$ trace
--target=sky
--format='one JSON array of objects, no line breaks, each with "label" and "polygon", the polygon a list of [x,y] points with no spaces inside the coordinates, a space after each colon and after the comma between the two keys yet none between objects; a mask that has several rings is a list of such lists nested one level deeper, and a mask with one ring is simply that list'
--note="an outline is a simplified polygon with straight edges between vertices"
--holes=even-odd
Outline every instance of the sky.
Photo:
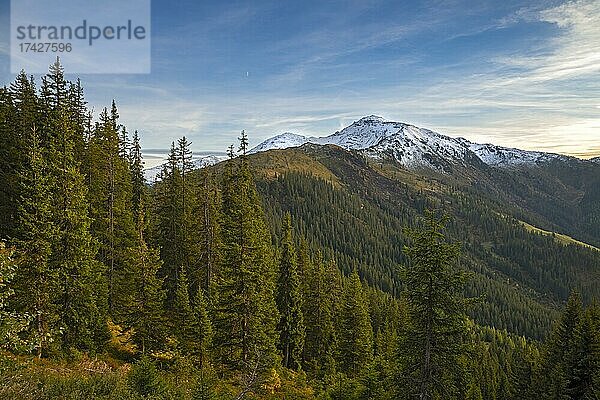
[{"label": "sky", "polygon": [[[428,1],[376,0],[332,1],[325,0],[267,1],[152,0],[151,25],[151,74],[80,74],[89,104],[97,111],[116,99],[123,124],[140,132],[147,156],[162,154],[172,141],[184,135],[192,141],[194,152],[224,151],[246,129],[252,145],[282,132],[322,136],[331,134],[365,115],[373,114],[475,141],[533,150],[556,152],[587,158],[600,155],[600,0],[557,1],[471,0]],[[0,85],[7,85],[15,78],[9,71],[9,1],[0,0]]]}]

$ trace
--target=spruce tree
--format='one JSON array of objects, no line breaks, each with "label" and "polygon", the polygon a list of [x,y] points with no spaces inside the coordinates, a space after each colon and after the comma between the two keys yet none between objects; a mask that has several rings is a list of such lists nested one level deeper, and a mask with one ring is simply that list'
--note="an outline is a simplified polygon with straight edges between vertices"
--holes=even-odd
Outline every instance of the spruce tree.
[{"label": "spruce tree", "polygon": [[191,324],[192,332],[192,339],[190,345],[190,354],[199,362],[201,367],[203,367],[209,358],[210,349],[212,345],[213,335],[212,323],[209,316],[208,307],[203,291],[204,290],[198,290],[192,305],[193,317]]},{"label": "spruce tree", "polygon": [[191,296],[194,297],[199,290],[204,290],[207,301],[211,302],[215,274],[221,259],[220,210],[220,194],[212,175],[206,167],[199,172],[200,180],[194,187],[195,198],[190,207],[190,235],[188,236],[191,268],[189,274]]},{"label": "spruce tree", "polygon": [[173,309],[178,282],[179,273],[186,263],[185,257],[186,239],[183,235],[185,214],[182,208],[181,194],[182,186],[181,170],[179,164],[175,143],[173,141],[167,162],[163,170],[161,182],[156,185],[155,194],[156,231],[157,243],[160,249],[160,254],[163,264],[160,271],[160,275],[164,280],[164,285],[167,293],[166,304],[168,309]]},{"label": "spruce tree", "polygon": [[133,340],[139,347],[143,354],[159,348],[164,343],[165,327],[165,319],[163,313],[163,308],[165,293],[162,287],[162,281],[158,276],[161,262],[157,251],[148,247],[144,237],[145,219],[144,203],[142,202],[139,209],[137,228],[137,239],[134,251],[129,253],[130,260],[128,264],[133,266],[122,275],[120,284],[122,292],[126,294],[122,298],[120,306],[124,320],[128,327],[133,328]]},{"label": "spruce tree", "polygon": [[189,296],[189,288],[186,274],[184,269],[182,268],[178,275],[177,286],[172,311],[168,314],[170,315],[171,329],[177,338],[180,351],[184,354],[188,354],[193,346],[194,336],[194,316]]},{"label": "spruce tree", "polygon": [[89,146],[92,165],[90,169],[90,188],[88,196],[90,200],[92,222],[92,232],[99,242],[98,260],[105,265],[107,273],[106,279],[108,284],[108,305],[111,315],[118,318],[119,310],[114,307],[120,302],[119,297],[125,294],[119,292],[117,284],[121,275],[130,267],[127,263],[128,253],[134,245],[136,237],[134,219],[132,213],[132,180],[129,167],[129,161],[121,153],[121,142],[118,131],[118,112],[114,101],[109,115],[108,109],[104,109],[100,116],[100,121],[93,133]]},{"label": "spruce tree", "polygon": [[305,330],[302,309],[302,289],[299,277],[295,250],[292,236],[291,217],[289,213],[286,213],[283,223],[283,236],[281,242],[281,251],[279,263],[279,272],[277,286],[277,302],[280,318],[278,326],[278,330],[280,334],[279,346],[282,353],[282,365],[287,368],[298,369],[301,365],[304,342]]},{"label": "spruce tree", "polygon": [[[20,194],[19,174],[21,174],[27,160],[26,150],[32,129],[36,129],[40,142],[43,142],[39,119],[40,108],[33,79],[29,79],[22,70],[8,89],[0,89],[0,136],[2,140],[0,144],[0,189],[0,238],[5,240],[14,238],[16,234],[15,229],[18,222],[17,217]],[[41,149],[44,143],[39,143]]]},{"label": "spruce tree", "polygon": [[568,358],[568,382],[566,392],[571,399],[593,399],[600,391],[599,381],[596,379],[600,373],[600,329],[599,321],[594,321],[592,307],[598,306],[591,306],[583,315],[574,334],[573,341],[573,348]]},{"label": "spruce tree", "polygon": [[536,372],[534,392],[536,396],[543,399],[564,398],[569,399],[568,392],[575,361],[576,345],[576,339],[583,315],[583,309],[581,299],[577,292],[573,292],[568,299],[565,309],[560,319],[554,327],[552,332],[545,344],[540,367]]},{"label": "spruce tree", "polygon": [[19,248],[19,267],[14,282],[17,307],[21,311],[33,317],[31,328],[28,335],[39,358],[47,351],[49,345],[58,337],[56,301],[59,288],[57,270],[51,267],[50,262],[53,244],[57,239],[57,230],[52,217],[52,189],[49,178],[47,166],[40,145],[40,140],[35,126],[33,126],[29,136],[27,148],[27,160],[21,176],[21,196],[18,212],[17,244]]},{"label": "spruce tree", "polygon": [[306,332],[304,350],[304,363],[307,370],[322,378],[335,372],[335,351],[336,345],[335,322],[335,311],[333,302],[335,294],[330,293],[330,282],[328,281],[326,267],[319,253],[306,271],[307,281],[305,296],[305,309],[304,313]]},{"label": "spruce tree", "polygon": [[188,276],[192,274],[192,270],[198,268],[197,264],[192,267],[193,238],[197,234],[193,230],[191,212],[195,201],[194,190],[195,183],[192,179],[191,173],[194,167],[192,161],[193,154],[190,148],[192,143],[184,136],[177,141],[176,155],[181,178],[177,201],[179,202],[180,218],[181,223],[180,232],[181,237],[179,241],[181,262],[180,263],[182,268]]},{"label": "spruce tree", "polygon": [[581,299],[577,292],[573,292],[568,300],[564,311],[544,346],[540,367],[535,372],[533,390],[535,396],[542,399],[562,398],[567,399],[594,399],[600,388],[598,378],[600,371],[600,348],[599,323],[597,306],[593,305],[584,311]]},{"label": "spruce tree", "polygon": [[67,83],[64,77],[62,67],[57,59],[43,80],[41,102],[47,108],[42,127],[48,138],[48,172],[53,184],[51,212],[53,222],[57,229],[57,236],[53,243],[49,265],[58,274],[59,288],[59,295],[56,302],[62,335],[62,344],[65,349],[73,348],[94,349],[101,341],[106,340],[106,314],[103,305],[106,301],[105,285],[102,279],[102,268],[95,260],[96,248],[90,232],[90,219],[88,213],[87,192],[75,153],[79,138],[70,118],[71,111],[68,107],[67,94]]},{"label": "spruce tree", "polygon": [[409,260],[403,272],[406,286],[406,298],[410,320],[409,327],[402,335],[399,350],[400,373],[398,390],[409,397],[416,396],[421,399],[449,398],[455,395],[457,389],[454,377],[459,376],[464,372],[460,368],[459,358],[466,353],[467,327],[466,329],[465,300],[462,294],[466,277],[464,273],[456,269],[456,261],[459,255],[459,245],[446,242],[442,230],[448,218],[439,218],[431,211],[427,211],[424,220],[424,227],[417,229],[408,229],[407,233],[411,241],[405,252]]},{"label": "spruce tree", "polygon": [[141,204],[146,202],[147,193],[146,186],[146,180],[144,174],[144,162],[142,156],[140,141],[137,129],[134,133],[132,143],[130,154],[129,153],[132,194],[131,202],[132,206],[132,212],[136,226],[139,222],[137,219],[140,213],[140,208]]},{"label": "spruce tree", "polygon": [[[258,196],[246,157],[242,156],[234,171],[231,165],[236,160],[230,160],[230,171],[225,173],[223,186],[222,231],[223,260],[219,273],[217,284],[218,289],[215,320],[215,339],[214,344],[221,361],[235,368],[244,368],[248,366],[260,364],[261,370],[271,366],[276,362],[276,324],[278,319],[275,301],[275,274],[269,235],[265,225],[261,202]],[[245,155],[247,143],[242,139],[241,153]]]},{"label": "spruce tree", "polygon": [[372,359],[373,351],[372,345],[373,339],[373,335],[368,306],[368,303],[358,274],[355,270],[346,282],[344,288],[342,299],[340,321],[339,348],[341,369],[350,376],[358,376],[364,369]]}]

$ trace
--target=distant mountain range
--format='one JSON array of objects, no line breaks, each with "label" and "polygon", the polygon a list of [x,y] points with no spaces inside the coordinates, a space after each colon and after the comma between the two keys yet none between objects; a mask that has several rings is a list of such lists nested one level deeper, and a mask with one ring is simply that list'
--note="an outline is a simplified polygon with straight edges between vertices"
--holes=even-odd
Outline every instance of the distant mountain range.
[{"label": "distant mountain range", "polygon": [[328,144],[337,145],[347,150],[357,150],[374,159],[393,159],[409,169],[429,168],[444,172],[450,172],[449,167],[453,165],[467,166],[479,162],[494,166],[506,167],[524,164],[536,164],[554,160],[575,161],[580,159],[557,154],[522,150],[489,144],[477,144],[463,138],[454,138],[426,129],[400,122],[390,121],[378,116],[372,115],[360,119],[342,130],[325,137],[309,137],[292,133],[285,133],[266,140],[251,150],[251,154],[268,150],[295,147],[308,143],[323,145]]},{"label": "distant mountain range", "polygon": [[[325,145],[336,145],[347,150],[355,150],[374,160],[393,160],[411,170],[430,169],[443,173],[452,173],[456,167],[477,167],[481,164],[497,167],[510,167],[528,165],[537,165],[554,161],[561,161],[575,163],[600,163],[600,156],[588,161],[560,154],[521,150],[490,144],[482,144],[474,143],[464,138],[454,138],[423,128],[400,122],[387,120],[379,116],[371,115],[362,118],[343,129],[325,137],[306,136],[288,132],[269,138],[250,150],[251,154],[271,150],[299,147],[306,144]],[[194,159],[195,165],[199,168],[217,163],[225,159],[223,155],[206,155]],[[146,179],[151,183],[156,180],[163,166],[160,165],[146,170]]]}]

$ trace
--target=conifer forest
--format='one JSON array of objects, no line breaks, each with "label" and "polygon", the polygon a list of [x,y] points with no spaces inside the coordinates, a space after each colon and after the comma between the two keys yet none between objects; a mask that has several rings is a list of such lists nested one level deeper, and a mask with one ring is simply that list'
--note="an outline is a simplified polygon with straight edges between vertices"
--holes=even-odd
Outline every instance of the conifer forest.
[{"label": "conifer forest", "polygon": [[[117,101],[93,113],[86,101],[82,81],[68,81],[58,60],[40,80],[21,72],[0,94],[0,399],[135,399],[512,400],[600,400],[600,210],[598,169],[509,173],[487,168],[445,176],[413,171],[336,146],[308,144],[299,148],[252,152],[245,131],[227,150],[227,160],[197,169],[189,139],[176,138],[155,180],[147,181],[139,132],[121,123]],[[560,197],[546,195],[560,178],[576,187],[578,178],[592,182],[580,209],[565,207]]]}]

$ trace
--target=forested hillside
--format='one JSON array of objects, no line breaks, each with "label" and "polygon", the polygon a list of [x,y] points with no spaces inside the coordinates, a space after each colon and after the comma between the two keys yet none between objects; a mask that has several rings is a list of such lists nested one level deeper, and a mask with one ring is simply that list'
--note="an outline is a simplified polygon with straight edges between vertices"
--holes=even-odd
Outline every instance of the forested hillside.
[{"label": "forested hillside", "polygon": [[[248,136],[242,131],[238,146],[229,148],[229,159],[211,168],[193,170],[191,144],[185,137],[175,141],[156,185],[145,183],[139,136],[121,124],[115,101],[96,117],[88,110],[80,82],[68,82],[58,60],[39,84],[22,72],[8,88],[0,89],[0,210],[0,398],[15,399],[148,399],[594,399],[600,394],[600,307],[591,300],[598,295],[599,253],[578,244],[565,245],[551,236],[532,233],[520,221],[536,224],[523,205],[502,203],[504,197],[466,190],[458,182],[409,172],[392,164],[373,165],[369,160],[336,147],[309,146],[299,149],[248,155]],[[550,221],[541,209],[532,218]],[[586,205],[597,207],[593,197]]]},{"label": "forested hillside", "polygon": [[[549,235],[543,235],[527,229],[520,220],[539,221],[541,217],[515,204],[497,199],[478,190],[465,189],[460,176],[444,180],[441,176],[419,174],[388,165],[373,164],[369,160],[337,147],[324,147],[310,145],[295,149],[277,150],[253,155],[249,158],[263,178],[258,181],[268,219],[276,233],[283,213],[289,212],[297,216],[296,228],[338,262],[345,274],[357,269],[367,282],[388,293],[399,295],[405,287],[398,274],[398,266],[406,262],[402,247],[407,243],[402,228],[413,225],[427,207],[442,210],[455,217],[448,227],[448,235],[462,243],[461,265],[475,274],[468,286],[468,294],[484,299],[469,312],[478,323],[498,327],[533,338],[542,339],[548,331],[558,311],[572,290],[578,290],[588,302],[600,295],[600,252],[573,242],[565,243]],[[303,159],[302,169],[290,163],[287,159]]]}]

